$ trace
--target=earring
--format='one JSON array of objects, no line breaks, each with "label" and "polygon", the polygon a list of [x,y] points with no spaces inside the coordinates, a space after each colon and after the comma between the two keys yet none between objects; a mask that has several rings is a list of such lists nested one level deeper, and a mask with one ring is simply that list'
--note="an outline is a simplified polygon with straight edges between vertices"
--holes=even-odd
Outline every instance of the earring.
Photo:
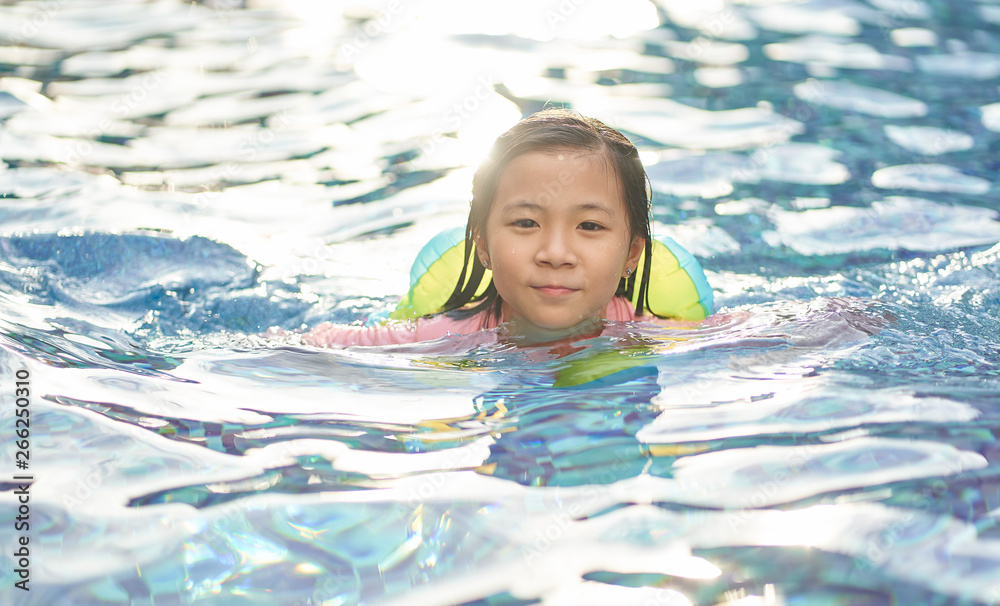
[{"label": "earring", "polygon": [[482,263],[485,269],[489,269],[489,261],[488,259],[482,262]]},{"label": "earring", "polygon": [[625,273],[625,277],[626,279],[630,277],[632,272],[631,268],[626,268]]}]

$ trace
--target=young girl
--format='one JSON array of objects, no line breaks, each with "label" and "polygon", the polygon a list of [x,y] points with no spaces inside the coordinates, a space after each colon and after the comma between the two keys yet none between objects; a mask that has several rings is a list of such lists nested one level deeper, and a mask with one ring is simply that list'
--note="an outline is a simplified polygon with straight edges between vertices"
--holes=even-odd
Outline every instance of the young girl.
[{"label": "young girl", "polygon": [[[658,316],[645,314],[652,253],[646,175],[635,147],[622,134],[600,122],[562,109],[550,109],[527,117],[498,138],[489,155],[474,176],[472,202],[465,235],[465,262],[450,297],[438,312],[412,321],[369,327],[322,324],[303,336],[305,344],[321,346],[384,345],[437,339],[448,334],[466,334],[499,327],[498,337],[514,338],[523,345],[599,335],[606,321],[652,320]],[[478,286],[488,268],[493,276],[484,292]],[[636,272],[641,255],[644,270]]]}]

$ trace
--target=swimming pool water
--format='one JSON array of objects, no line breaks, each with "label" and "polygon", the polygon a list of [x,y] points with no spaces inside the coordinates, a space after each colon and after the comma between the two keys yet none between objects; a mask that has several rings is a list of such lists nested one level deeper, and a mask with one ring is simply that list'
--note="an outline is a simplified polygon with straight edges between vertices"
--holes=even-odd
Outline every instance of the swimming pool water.
[{"label": "swimming pool water", "polygon": [[[21,605],[667,604],[1000,604],[1000,222],[996,178],[1000,133],[1000,3],[928,0],[415,2],[326,3],[291,0],[115,2],[49,0],[0,4],[0,433],[5,455],[0,477],[0,603]],[[406,346],[321,350],[259,332],[378,318],[405,292],[410,261],[431,235],[464,222],[474,166],[496,134],[547,104],[569,105],[623,129],[639,146],[651,180],[656,227],[698,255],[715,290],[719,321],[691,330],[620,326],[573,346],[516,348],[477,334]],[[30,376],[30,467],[17,469],[16,381]],[[30,474],[30,530],[17,529],[19,474]],[[20,537],[29,538],[30,593],[17,589]]]}]

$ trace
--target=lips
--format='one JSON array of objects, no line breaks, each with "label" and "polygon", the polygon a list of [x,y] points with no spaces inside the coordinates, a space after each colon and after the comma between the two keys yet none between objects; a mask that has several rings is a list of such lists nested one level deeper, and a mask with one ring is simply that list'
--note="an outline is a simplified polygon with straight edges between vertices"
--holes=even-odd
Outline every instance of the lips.
[{"label": "lips", "polygon": [[544,285],[532,287],[537,291],[543,294],[556,297],[563,296],[567,296],[578,291],[575,289],[559,285]]}]

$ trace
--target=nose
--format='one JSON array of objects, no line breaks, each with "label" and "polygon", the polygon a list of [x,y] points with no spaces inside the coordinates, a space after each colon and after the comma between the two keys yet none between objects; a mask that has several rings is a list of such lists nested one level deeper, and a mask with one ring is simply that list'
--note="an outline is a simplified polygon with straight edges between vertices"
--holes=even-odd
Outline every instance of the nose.
[{"label": "nose", "polygon": [[537,263],[557,268],[574,266],[578,260],[574,248],[571,235],[560,229],[551,229],[539,234],[541,241],[535,257]]}]

